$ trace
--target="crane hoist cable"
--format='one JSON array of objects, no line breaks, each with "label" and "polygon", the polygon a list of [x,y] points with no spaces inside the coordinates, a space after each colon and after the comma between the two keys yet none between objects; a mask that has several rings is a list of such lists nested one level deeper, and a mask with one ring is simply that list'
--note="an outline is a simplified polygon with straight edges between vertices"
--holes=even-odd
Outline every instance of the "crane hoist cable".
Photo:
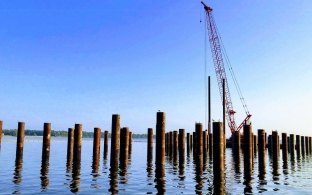
[{"label": "crane hoist cable", "polygon": [[[204,7],[206,14],[206,23],[212,56],[214,67],[218,82],[219,90],[220,95],[222,100],[224,94],[224,101],[226,113],[225,113],[228,124],[233,135],[234,131],[239,131],[243,126],[245,124],[249,121],[251,115],[248,110],[247,105],[243,96],[232,67],[228,57],[224,46],[222,40],[220,36],[212,14],[213,9],[205,4],[204,2],[201,2]],[[232,102],[229,88],[225,69],[224,64],[224,59],[225,61],[230,73],[237,91],[241,102],[247,116],[237,128],[234,116],[236,112],[234,111]]]}]

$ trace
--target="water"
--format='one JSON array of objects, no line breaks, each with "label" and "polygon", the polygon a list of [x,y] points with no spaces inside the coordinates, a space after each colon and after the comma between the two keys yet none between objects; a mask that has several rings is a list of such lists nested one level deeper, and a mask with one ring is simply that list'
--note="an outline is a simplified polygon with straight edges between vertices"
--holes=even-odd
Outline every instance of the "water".
[{"label": "water", "polygon": [[[114,192],[121,194],[155,194],[164,190],[166,194],[213,194],[216,187],[213,181],[212,160],[208,157],[204,164],[205,168],[203,172],[198,171],[194,163],[192,154],[186,154],[185,164],[179,163],[178,159],[171,159],[167,158],[165,169],[165,177],[161,179],[155,179],[154,163],[148,164],[146,159],[147,153],[147,144],[146,140],[138,139],[134,139],[132,148],[131,159],[128,164],[128,168],[112,174],[109,165],[109,154],[107,160],[103,160],[101,155],[101,160],[98,172],[92,169],[92,139],[83,139],[82,150],[82,157],[80,173],[74,174],[66,167],[67,138],[52,138],[51,143],[50,164],[42,169],[41,161],[42,137],[26,137],[25,140],[23,161],[19,164],[15,165],[16,137],[4,137],[0,153],[0,194],[68,194],[72,192],[76,192],[80,194],[110,194]],[[231,149],[226,149],[226,176],[224,185],[218,185],[218,188],[224,188],[227,194],[255,194],[262,193],[267,194],[276,193],[281,194],[285,193],[290,194],[312,194],[312,188],[311,184],[312,174],[312,159],[309,155],[302,158],[296,158],[283,162],[281,157],[277,167],[273,167],[271,158],[266,153],[266,166],[264,170],[258,171],[258,159],[256,154],[254,162],[253,171],[249,173],[244,172],[242,154],[239,160],[233,158]],[[101,147],[101,153],[103,150],[103,141]]]}]

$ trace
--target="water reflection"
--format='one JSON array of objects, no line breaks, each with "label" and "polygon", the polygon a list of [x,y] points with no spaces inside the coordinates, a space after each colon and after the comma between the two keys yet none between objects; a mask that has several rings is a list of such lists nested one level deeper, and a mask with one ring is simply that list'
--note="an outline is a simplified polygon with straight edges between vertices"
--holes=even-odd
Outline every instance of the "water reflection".
[{"label": "water reflection", "polygon": [[[153,184],[153,164],[152,159],[148,159],[147,164],[146,173],[147,171],[147,186],[152,186]],[[147,194],[152,194],[152,192],[147,192]]]},{"label": "water reflection", "polygon": [[100,156],[98,151],[98,153],[94,152],[93,153],[92,168],[92,174],[95,178],[96,177],[100,174],[98,174],[99,170]]},{"label": "water reflection", "polygon": [[99,159],[93,159],[92,166],[92,172],[91,174],[93,178],[92,179],[91,188],[99,189],[100,187],[100,186],[97,181],[98,177],[100,176],[99,171]]},{"label": "water reflection", "polygon": [[219,176],[218,174],[218,176],[214,175],[213,182],[213,194],[226,194],[225,185],[225,175],[224,171],[221,171]]},{"label": "water reflection", "polygon": [[179,156],[179,175],[180,181],[183,181],[185,178],[184,172],[186,171],[184,171],[185,167],[185,155],[184,151],[180,153]]},{"label": "water reflection", "polygon": [[164,165],[163,165],[156,167],[155,174],[155,187],[157,190],[157,194],[164,194],[166,191],[166,186],[165,173],[165,169]]},{"label": "water reflection", "polygon": [[173,175],[177,175],[178,171],[178,133],[179,132],[175,131],[173,133],[173,147],[172,162],[172,173]]},{"label": "water reflection", "polygon": [[244,183],[245,187],[244,189],[244,193],[248,193],[252,194],[253,190],[252,192],[252,187],[251,183],[252,179],[251,175],[252,177],[252,172],[249,170],[244,170]]},{"label": "water reflection", "polygon": [[16,160],[15,161],[15,167],[13,179],[13,183],[17,185],[19,185],[20,184],[22,180],[22,176],[23,162],[22,156],[17,156]]},{"label": "water reflection", "polygon": [[178,168],[179,168],[178,166],[178,162],[177,158],[174,158],[172,166],[172,173],[173,175],[177,175],[178,173]]},{"label": "water reflection", "polygon": [[111,192],[113,194],[118,194],[118,163],[113,164],[111,163],[109,178],[110,179],[109,181],[110,185],[109,192]]},{"label": "water reflection", "polygon": [[119,174],[120,178],[119,179],[121,184],[127,184],[128,182],[128,176],[127,178],[128,174],[127,170],[128,166],[128,163],[126,162],[122,163],[120,163],[120,167]]},{"label": "water reflection", "polygon": [[[185,152],[185,160],[179,153],[176,176],[168,171],[174,170],[166,164],[165,169],[166,177],[155,176],[155,165],[153,160],[146,160],[146,150],[139,152],[143,153],[142,158],[133,158],[132,165],[128,167],[127,172],[122,172],[118,169],[117,174],[110,174],[109,158],[107,161],[100,161],[100,166],[91,166],[91,160],[82,161],[82,163],[89,163],[89,167],[82,168],[80,171],[72,172],[73,165],[68,164],[68,178],[65,178],[66,151],[63,155],[64,158],[59,161],[64,163],[62,167],[56,166],[50,171],[49,163],[42,161],[40,168],[32,172],[30,163],[34,162],[30,160],[27,154],[22,161],[21,158],[11,162],[11,171],[8,172],[8,179],[9,185],[2,180],[1,193],[7,194],[12,193],[31,193],[27,190],[29,182],[38,187],[34,190],[51,193],[56,192],[60,194],[75,192],[79,191],[79,184],[81,192],[110,194],[125,193],[143,193],[160,194],[164,193],[171,194],[176,194],[180,193],[189,194],[201,193],[215,194],[220,193],[237,194],[250,193],[250,189],[254,194],[266,192],[270,193],[274,190],[278,190],[282,193],[287,194],[287,189],[291,193],[297,194],[305,192],[309,193],[304,190],[309,189],[309,170],[311,167],[311,156],[306,156],[304,160],[295,156],[293,160],[290,155],[288,161],[283,162],[282,155],[278,158],[279,161],[273,165],[273,160],[269,161],[267,149],[263,154],[265,154],[264,158],[260,158],[261,154],[258,152],[253,168],[253,172],[247,172],[244,168],[244,163],[242,153],[236,154],[227,148],[227,167],[225,182],[223,179],[214,178],[212,172],[214,167],[208,166],[212,164],[209,160],[205,170],[204,162],[202,171],[198,165],[197,161],[193,161],[192,154]],[[122,180],[123,175],[127,176],[128,180],[126,185],[120,184]],[[138,157],[137,146],[134,144],[133,157]],[[50,158],[51,164],[56,165],[56,158]],[[2,165],[9,161],[3,161],[7,158],[2,158]],[[143,167],[141,161],[138,166],[138,160],[143,160]],[[64,186],[62,182],[66,182],[69,185]],[[33,181],[28,181],[28,178],[33,178]],[[251,182],[252,189],[248,188]],[[60,185],[60,189],[54,188]],[[247,182],[243,184],[244,178]],[[3,150],[2,155],[7,151]],[[4,166],[1,170],[6,170]],[[110,184],[110,179],[114,180]],[[109,188],[114,192],[109,192]],[[140,146],[146,146],[142,144]]]},{"label": "water reflection", "polygon": [[151,158],[147,163],[147,169],[146,167],[147,175],[149,178],[153,176],[153,163]]},{"label": "water reflection", "polygon": [[72,174],[71,169],[68,169],[67,167],[65,176],[66,182],[67,183],[65,183],[68,188],[70,189],[70,187],[72,180]]},{"label": "water reflection", "polygon": [[207,149],[206,151],[203,155],[203,171],[206,171],[208,165],[207,164],[208,160],[208,156]]},{"label": "water reflection", "polygon": [[245,187],[244,189],[244,193],[252,193],[252,184],[251,186],[253,166],[252,161],[244,159],[244,183]]},{"label": "water reflection", "polygon": [[191,160],[190,151],[187,151],[186,162],[186,166],[189,167],[190,167],[191,163]]},{"label": "water reflection", "polygon": [[18,133],[20,134],[18,137],[16,151],[15,167],[13,179],[13,183],[16,185],[15,192],[14,190],[13,194],[20,194],[20,190],[19,187],[22,181],[22,177],[23,161],[23,137],[22,133]]},{"label": "water reflection", "polygon": [[70,185],[70,191],[74,193],[79,192],[80,188],[80,171],[81,167],[80,166],[80,161],[79,163],[75,163],[73,164],[72,175],[72,181]]},{"label": "water reflection", "polygon": [[109,170],[108,164],[108,160],[103,160],[103,168],[102,173],[105,175],[107,175]]},{"label": "water reflection", "polygon": [[99,176],[99,163],[94,163],[93,161],[92,166],[92,173],[93,177],[95,177]]},{"label": "water reflection", "polygon": [[288,178],[288,173],[289,175],[288,168],[288,164],[287,160],[284,160],[283,163],[283,175],[285,176],[284,181],[284,185],[288,185],[288,180],[287,182]]},{"label": "water reflection", "polygon": [[41,183],[41,189],[44,191],[46,191],[47,187],[48,189],[49,181],[48,175],[49,173],[49,161],[47,159],[43,159],[41,165],[41,171],[40,169],[41,177],[40,175]]},{"label": "water reflection", "polygon": [[[253,168],[254,156],[254,152],[252,147],[253,145],[251,144],[253,144],[251,139],[248,139],[244,140],[244,145],[243,149],[244,153],[244,180],[243,184],[245,185],[244,189],[244,193],[248,193],[252,194],[253,193],[252,182]],[[250,136],[251,138],[254,136]],[[245,136],[244,139],[246,138]],[[247,134],[248,136],[248,133]]]},{"label": "water reflection", "polygon": [[279,161],[272,161],[272,173],[274,184],[280,185],[279,184],[279,174],[280,176],[279,172],[278,167],[279,169],[278,162]]},{"label": "water reflection", "polygon": [[203,183],[204,185],[203,176],[203,155],[197,155],[195,159],[194,157],[194,162],[195,174],[194,178],[196,183],[195,188],[195,192],[196,194],[200,194],[202,193]]},{"label": "water reflection", "polygon": [[295,163],[295,158],[291,158],[291,159],[290,163],[291,167],[290,169],[293,174],[295,171],[295,165],[296,161]]},{"label": "water reflection", "polygon": [[286,159],[284,160],[283,161],[283,173],[284,175],[288,175],[288,160]]},{"label": "water reflection", "polygon": [[240,159],[241,158],[240,149],[236,150],[238,149],[233,149],[232,152],[232,157],[233,161],[232,164],[234,167],[235,176],[234,174],[235,180],[236,182],[240,183],[241,176]]},{"label": "water reflection", "polygon": [[265,162],[266,158],[265,154],[265,150],[260,151],[259,149],[258,160],[258,176],[259,180],[258,181],[259,185],[258,188],[259,192],[263,192],[266,191],[265,187],[263,186],[267,185],[266,176],[265,177],[266,173],[266,164]]},{"label": "water reflection", "polygon": [[72,161],[67,161],[66,164],[66,172],[68,172],[68,173],[72,171]]}]

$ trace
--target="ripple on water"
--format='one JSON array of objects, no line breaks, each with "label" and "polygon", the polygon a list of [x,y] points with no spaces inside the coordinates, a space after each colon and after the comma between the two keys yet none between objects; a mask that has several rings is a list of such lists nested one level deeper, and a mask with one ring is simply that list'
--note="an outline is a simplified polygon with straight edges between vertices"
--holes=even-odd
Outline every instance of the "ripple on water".
[{"label": "ripple on water", "polygon": [[[96,171],[92,166],[92,139],[84,139],[82,146],[82,155],[81,168],[79,174],[74,174],[72,168],[66,166],[66,151],[67,143],[66,138],[59,138],[54,142],[52,138],[50,160],[47,166],[43,169],[41,161],[41,149],[42,143],[39,138],[32,142],[28,141],[25,142],[24,153],[22,163],[15,165],[15,148],[16,144],[15,139],[5,137],[0,153],[0,179],[1,193],[8,194],[37,194],[42,192],[50,194],[68,194],[70,190],[79,192],[79,194],[108,194],[117,190],[119,194],[157,194],[157,192],[165,190],[166,194],[193,194],[198,193],[207,194],[211,194],[215,187],[214,183],[212,161],[208,156],[200,165],[194,161],[193,154],[186,154],[185,162],[180,162],[177,157],[171,159],[167,157],[165,168],[165,176],[161,178],[155,179],[155,171],[154,160],[149,163],[147,161],[146,144],[145,140],[133,141],[131,160],[128,163],[127,169],[118,171],[113,173],[110,170],[110,158],[104,160],[101,155],[99,166]],[[266,152],[265,167],[261,169],[259,167],[258,156],[256,156],[250,174],[244,170],[242,153],[238,159],[234,158],[230,149],[226,149],[226,160],[225,189],[229,194],[258,193],[271,193],[275,192],[289,194],[311,194],[312,190],[311,184],[312,174],[312,161],[311,156],[306,156],[298,158],[296,155],[284,162],[280,156],[278,164],[273,164],[272,160]]]}]

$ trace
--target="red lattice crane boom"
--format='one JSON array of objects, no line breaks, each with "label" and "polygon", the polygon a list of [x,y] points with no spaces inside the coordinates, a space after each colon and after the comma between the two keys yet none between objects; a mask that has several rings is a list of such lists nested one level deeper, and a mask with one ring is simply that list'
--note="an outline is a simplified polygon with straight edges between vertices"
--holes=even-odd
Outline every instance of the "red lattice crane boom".
[{"label": "red lattice crane boom", "polygon": [[[235,112],[233,108],[230,92],[227,79],[226,72],[224,66],[224,61],[222,53],[224,52],[221,44],[221,40],[218,34],[217,28],[212,14],[213,9],[205,4],[204,2],[200,2],[203,4],[206,14],[206,19],[208,32],[211,51],[215,70],[218,82],[219,91],[222,99],[223,95],[223,82],[224,80],[225,102],[226,111],[225,113],[228,124],[232,134],[236,131],[239,131],[249,120],[251,116],[244,101],[244,99],[241,94],[240,89],[236,80],[234,73],[231,72],[232,76],[234,76],[234,82],[238,91],[241,100],[245,109],[246,115],[247,115],[243,122],[237,127],[234,116]],[[232,70],[230,67],[230,71]]]}]

